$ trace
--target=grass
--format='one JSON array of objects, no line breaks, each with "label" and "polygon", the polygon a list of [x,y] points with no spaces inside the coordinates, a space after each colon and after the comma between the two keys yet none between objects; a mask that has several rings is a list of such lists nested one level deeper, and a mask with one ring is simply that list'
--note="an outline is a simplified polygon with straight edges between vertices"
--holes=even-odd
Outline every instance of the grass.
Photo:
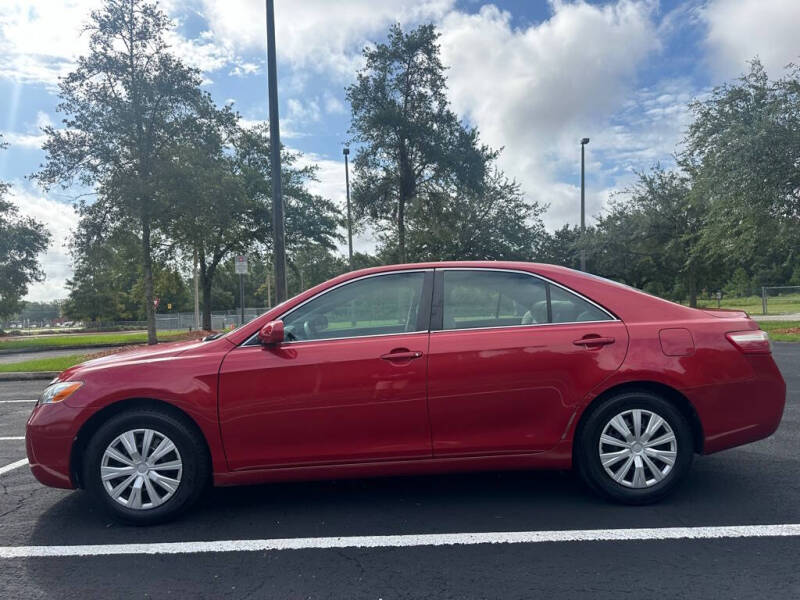
[{"label": "grass", "polygon": [[[768,314],[777,315],[781,314],[800,313],[800,294],[787,294],[784,295],[768,297]],[[758,315],[762,314],[762,300],[760,296],[750,296],[746,297],[724,297],[719,304],[721,308],[744,310],[752,315]],[[698,299],[698,308],[717,308],[717,303],[716,299]]]},{"label": "grass", "polygon": [[0,364],[0,372],[22,372],[45,371],[61,371],[88,359],[87,354],[75,354],[73,355],[61,356],[52,358],[34,359],[15,363],[5,364]]},{"label": "grass", "polygon": [[[96,347],[107,345],[130,344],[141,344],[147,341],[147,332],[112,332],[108,333],[87,334],[83,335],[69,334],[30,338],[19,337],[0,339],[0,350],[20,350],[32,348],[43,350],[77,346]],[[167,341],[179,339],[186,334],[186,330],[175,330],[158,332],[158,341]]]},{"label": "grass", "polygon": [[800,342],[800,322],[796,321],[759,321],[759,325],[761,329],[769,333],[770,339],[774,341],[793,342]]}]

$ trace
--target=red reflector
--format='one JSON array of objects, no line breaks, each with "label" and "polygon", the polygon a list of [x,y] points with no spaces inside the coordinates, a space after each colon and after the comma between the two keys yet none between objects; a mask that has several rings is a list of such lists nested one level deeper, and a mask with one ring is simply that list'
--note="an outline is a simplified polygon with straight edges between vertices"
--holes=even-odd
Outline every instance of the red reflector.
[{"label": "red reflector", "polygon": [[730,332],[726,334],[727,339],[742,352],[746,354],[769,354],[771,351],[771,346],[768,334],[761,330],[748,330],[744,331]]}]

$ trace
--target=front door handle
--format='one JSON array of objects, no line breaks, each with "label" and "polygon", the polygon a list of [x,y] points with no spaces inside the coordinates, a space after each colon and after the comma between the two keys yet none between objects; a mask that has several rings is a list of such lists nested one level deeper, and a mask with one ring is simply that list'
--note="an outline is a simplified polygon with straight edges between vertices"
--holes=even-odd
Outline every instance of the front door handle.
[{"label": "front door handle", "polygon": [[579,346],[584,346],[588,347],[609,345],[615,342],[615,338],[611,337],[601,337],[586,337],[573,341],[573,344]]},{"label": "front door handle", "polygon": [[381,355],[380,359],[391,361],[403,361],[416,359],[422,357],[423,353],[420,351],[412,351],[403,350],[399,351],[395,351],[385,354]]}]

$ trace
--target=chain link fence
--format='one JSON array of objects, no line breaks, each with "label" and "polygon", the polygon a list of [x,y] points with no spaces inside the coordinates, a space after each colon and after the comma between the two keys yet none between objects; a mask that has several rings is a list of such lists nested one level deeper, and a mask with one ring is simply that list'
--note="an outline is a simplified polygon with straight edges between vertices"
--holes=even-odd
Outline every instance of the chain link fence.
[{"label": "chain link fence", "polygon": [[761,301],[762,299],[762,314],[765,315],[793,314],[800,313],[800,286],[767,286],[762,288]]},{"label": "chain link fence", "polygon": [[[182,330],[180,329],[192,330],[196,328],[195,320],[195,316],[193,312],[184,312],[180,313],[156,314],[156,327],[158,331],[171,330]],[[211,330],[220,331],[236,327],[242,324],[241,309],[236,310],[218,311],[212,311],[211,316]],[[257,308],[244,308],[244,321],[245,323],[266,312],[269,308],[263,307]],[[201,326],[202,324],[202,314],[201,316]]]}]

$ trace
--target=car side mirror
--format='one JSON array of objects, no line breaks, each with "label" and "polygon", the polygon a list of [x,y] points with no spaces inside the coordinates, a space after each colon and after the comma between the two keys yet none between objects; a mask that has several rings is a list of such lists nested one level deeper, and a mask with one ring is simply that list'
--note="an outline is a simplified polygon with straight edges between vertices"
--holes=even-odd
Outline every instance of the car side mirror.
[{"label": "car side mirror", "polygon": [[260,330],[258,334],[260,342],[264,345],[276,345],[282,343],[284,340],[284,324],[282,320],[277,320],[266,323]]}]

